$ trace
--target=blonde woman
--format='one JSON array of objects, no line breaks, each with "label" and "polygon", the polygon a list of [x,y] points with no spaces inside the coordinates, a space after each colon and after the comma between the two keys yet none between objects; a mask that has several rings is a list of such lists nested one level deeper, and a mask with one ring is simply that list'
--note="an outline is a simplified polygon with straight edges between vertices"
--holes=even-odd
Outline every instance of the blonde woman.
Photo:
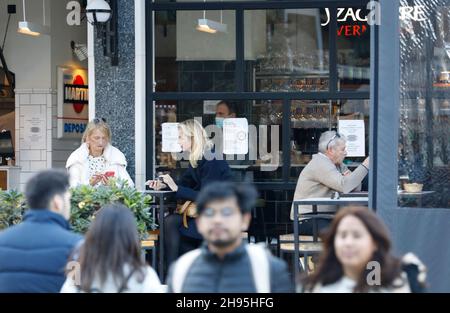
[{"label": "blonde woman", "polygon": [[[231,171],[226,161],[213,158],[205,158],[206,153],[212,156],[214,152],[212,143],[208,138],[206,131],[198,121],[192,119],[179,123],[179,143],[182,149],[183,154],[189,158],[189,167],[183,174],[178,182],[175,182],[170,175],[164,175],[160,176],[162,182],[158,180],[151,180],[146,183],[150,188],[157,189],[162,189],[167,187],[176,192],[176,198],[183,202],[187,200],[195,201],[200,190],[212,182],[217,181],[224,181],[231,180]],[[165,221],[165,229],[167,265],[169,265],[178,258],[178,256],[199,246],[202,240],[202,236],[198,233],[194,218],[188,218],[188,227],[183,226],[183,217],[178,214],[172,214],[167,217]]]},{"label": "blonde woman", "polygon": [[66,167],[70,175],[70,183],[71,187],[83,184],[87,185],[96,186],[107,183],[109,178],[114,177],[127,181],[130,186],[135,186],[126,169],[127,163],[124,154],[119,150],[111,145],[111,131],[109,126],[103,118],[96,118],[88,123],[82,138],[82,145],[70,155],[66,163]]}]

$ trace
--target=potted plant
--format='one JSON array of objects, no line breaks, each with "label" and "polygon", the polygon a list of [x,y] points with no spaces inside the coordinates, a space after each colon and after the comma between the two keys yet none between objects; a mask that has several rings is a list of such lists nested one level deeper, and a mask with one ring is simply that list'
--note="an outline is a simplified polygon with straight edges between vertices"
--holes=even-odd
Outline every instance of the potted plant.
[{"label": "potted plant", "polygon": [[6,191],[0,191],[0,230],[10,227],[21,222],[24,211],[26,206],[25,203],[24,195],[16,190]]},{"label": "potted plant", "polygon": [[96,187],[85,185],[81,185],[71,189],[72,194],[71,201],[71,213],[70,222],[75,232],[85,233],[98,212],[105,204],[117,202],[122,203],[132,211],[136,218],[137,226],[141,239],[147,238],[148,234],[148,230],[152,230],[156,228],[153,217],[150,211],[150,205],[152,198],[148,195],[144,195],[134,188],[129,186],[126,181],[122,181],[112,178],[107,185]]}]

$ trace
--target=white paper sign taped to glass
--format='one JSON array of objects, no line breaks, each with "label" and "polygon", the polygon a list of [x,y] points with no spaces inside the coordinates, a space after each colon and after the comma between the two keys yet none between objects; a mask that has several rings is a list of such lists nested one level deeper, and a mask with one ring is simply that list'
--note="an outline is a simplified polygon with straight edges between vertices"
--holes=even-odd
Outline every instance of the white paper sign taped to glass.
[{"label": "white paper sign taped to glass", "polygon": [[178,142],[178,124],[180,123],[163,123],[162,126],[162,152],[181,152],[181,147]]},{"label": "white paper sign taped to glass", "polygon": [[232,155],[237,154],[248,154],[248,122],[246,118],[225,118],[223,125],[223,153]]},{"label": "white paper sign taped to glass", "polygon": [[365,129],[364,120],[340,120],[338,127],[339,134],[344,135],[347,140],[347,157],[361,157],[365,156]]}]

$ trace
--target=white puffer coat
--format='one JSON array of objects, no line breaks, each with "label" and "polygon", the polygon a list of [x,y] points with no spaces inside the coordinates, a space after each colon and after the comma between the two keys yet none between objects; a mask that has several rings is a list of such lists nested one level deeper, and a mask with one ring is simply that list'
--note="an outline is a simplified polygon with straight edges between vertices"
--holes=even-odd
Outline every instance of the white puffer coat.
[{"label": "white puffer coat", "polygon": [[[70,155],[66,163],[66,168],[69,172],[70,176],[70,186],[74,187],[81,184],[89,184],[89,160],[88,162],[89,151],[85,142],[81,146]],[[126,169],[127,162],[123,153],[118,149],[109,144],[108,144],[104,151],[103,156],[106,160],[106,164],[105,171],[114,171],[115,173],[114,177],[124,180],[127,180],[130,186],[134,186],[134,184]]]}]

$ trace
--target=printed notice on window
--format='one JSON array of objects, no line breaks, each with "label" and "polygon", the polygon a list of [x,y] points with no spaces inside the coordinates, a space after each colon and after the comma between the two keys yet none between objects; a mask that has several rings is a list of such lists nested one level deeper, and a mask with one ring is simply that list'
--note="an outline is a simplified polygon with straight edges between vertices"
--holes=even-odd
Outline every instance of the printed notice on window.
[{"label": "printed notice on window", "polygon": [[232,155],[237,154],[248,154],[248,122],[246,118],[225,118],[223,125],[223,153]]},{"label": "printed notice on window", "polygon": [[347,157],[361,157],[365,156],[365,129],[364,120],[340,120],[338,127],[339,134],[344,135],[347,140]]},{"label": "printed notice on window", "polygon": [[181,152],[181,147],[178,142],[178,123],[163,123],[162,126],[162,152]]}]

